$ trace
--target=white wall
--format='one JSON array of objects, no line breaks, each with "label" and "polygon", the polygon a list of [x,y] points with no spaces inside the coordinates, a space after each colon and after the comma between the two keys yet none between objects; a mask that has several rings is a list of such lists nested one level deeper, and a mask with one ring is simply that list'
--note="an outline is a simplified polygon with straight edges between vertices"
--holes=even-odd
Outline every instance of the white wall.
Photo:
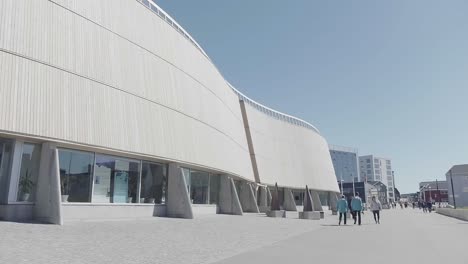
[{"label": "white wall", "polygon": [[0,8],[0,131],[9,132],[71,142],[169,159],[219,170],[253,180],[253,174],[238,99],[217,70],[205,56],[170,26],[135,0],[52,0],[1,0]]},{"label": "white wall", "polygon": [[313,130],[292,124],[279,120],[259,111],[250,105],[245,104],[253,145],[254,152],[258,167],[260,182],[268,184],[274,184],[277,182],[279,186],[283,186],[295,188],[304,188],[306,184],[312,189],[339,192],[338,186],[327,143],[323,137]]}]

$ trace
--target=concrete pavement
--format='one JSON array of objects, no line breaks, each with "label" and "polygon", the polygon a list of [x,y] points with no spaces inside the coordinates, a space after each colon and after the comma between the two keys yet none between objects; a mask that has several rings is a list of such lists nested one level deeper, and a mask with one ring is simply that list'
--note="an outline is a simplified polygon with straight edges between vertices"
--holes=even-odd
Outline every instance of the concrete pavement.
[{"label": "concrete pavement", "polygon": [[218,264],[251,263],[257,259],[256,263],[341,263],[378,264],[403,263],[422,263],[427,264],[434,263],[468,263],[468,222],[465,222],[433,213],[425,214],[418,210],[408,209],[383,210],[380,225],[375,224],[371,214],[366,213],[361,226],[354,225],[342,226],[323,224],[322,228],[274,243],[268,246],[249,251],[218,262]]},{"label": "concrete pavement", "polygon": [[366,213],[363,218],[363,226],[336,226],[338,217],[327,214],[326,219],[319,221],[299,220],[296,213],[290,212],[288,219],[274,219],[255,214],[247,214],[243,216],[216,215],[199,217],[193,220],[158,218],[118,221],[82,222],[68,223],[64,226],[0,222],[0,263],[148,263],[290,263],[294,262],[329,263],[410,263],[414,261],[421,263],[468,263],[468,251],[465,243],[468,232],[468,223],[432,213],[427,214],[411,209],[383,210],[381,225],[375,225],[370,214]]}]

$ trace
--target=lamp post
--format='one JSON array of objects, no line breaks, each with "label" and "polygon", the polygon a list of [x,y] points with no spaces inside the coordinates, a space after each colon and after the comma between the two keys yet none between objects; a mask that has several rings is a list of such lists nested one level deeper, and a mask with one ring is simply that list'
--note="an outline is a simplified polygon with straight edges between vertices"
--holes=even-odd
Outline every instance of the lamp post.
[{"label": "lamp post", "polygon": [[344,192],[343,191],[343,184],[342,171],[341,171],[340,175],[340,179],[341,191],[342,196]]},{"label": "lamp post", "polygon": [[455,196],[453,183],[452,170],[449,170],[450,177],[451,183],[452,194],[453,200],[454,209],[456,209],[456,205]]},{"label": "lamp post", "polygon": [[432,202],[432,197],[431,188],[433,187],[429,186],[428,188],[429,190],[429,194],[430,198],[429,196],[429,202],[433,203]]}]

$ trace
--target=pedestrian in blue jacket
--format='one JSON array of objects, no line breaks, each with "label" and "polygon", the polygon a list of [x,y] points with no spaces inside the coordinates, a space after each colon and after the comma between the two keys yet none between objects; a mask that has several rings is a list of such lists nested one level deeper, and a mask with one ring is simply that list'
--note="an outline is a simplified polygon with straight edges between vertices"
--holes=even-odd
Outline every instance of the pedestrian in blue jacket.
[{"label": "pedestrian in blue jacket", "polygon": [[358,222],[358,224],[361,225],[361,213],[363,209],[362,201],[360,197],[358,192],[356,192],[355,196],[351,201],[351,206],[353,213],[354,219],[354,223],[355,225],[357,220]]},{"label": "pedestrian in blue jacket", "polygon": [[338,201],[337,205],[337,209],[339,213],[339,225],[341,225],[341,221],[343,216],[344,216],[344,225],[346,225],[347,219],[347,214],[346,216],[348,209],[348,203],[346,200],[344,195],[342,195],[340,200]]}]

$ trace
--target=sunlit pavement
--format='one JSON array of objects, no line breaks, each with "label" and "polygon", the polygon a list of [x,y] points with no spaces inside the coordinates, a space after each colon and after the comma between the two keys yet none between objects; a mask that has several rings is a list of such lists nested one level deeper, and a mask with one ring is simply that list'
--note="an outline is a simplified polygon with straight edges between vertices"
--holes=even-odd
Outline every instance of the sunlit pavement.
[{"label": "sunlit pavement", "polygon": [[248,214],[242,217],[221,215],[199,217],[193,220],[158,218],[118,221],[82,222],[68,223],[64,226],[0,222],[0,263],[190,263],[369,263],[461,263],[468,263],[468,223],[432,213],[425,214],[418,210],[408,209],[383,210],[380,225],[374,223],[371,214],[367,213],[363,216],[363,226],[354,226],[350,220],[347,226],[337,226],[337,217],[327,213],[325,221],[297,220],[297,213],[289,212],[287,219],[274,219],[254,214]]},{"label": "sunlit pavement", "polygon": [[258,263],[355,263],[363,264],[370,263],[384,264],[389,263],[468,263],[468,222],[446,217],[433,212],[429,214],[416,209],[394,209],[383,211],[381,217],[381,225],[375,224],[371,213],[366,213],[363,218],[363,222],[361,226],[354,225],[352,221],[347,226],[325,225],[320,229],[302,234],[298,236],[277,242],[265,247],[260,248],[217,262],[221,264],[236,263]]}]

